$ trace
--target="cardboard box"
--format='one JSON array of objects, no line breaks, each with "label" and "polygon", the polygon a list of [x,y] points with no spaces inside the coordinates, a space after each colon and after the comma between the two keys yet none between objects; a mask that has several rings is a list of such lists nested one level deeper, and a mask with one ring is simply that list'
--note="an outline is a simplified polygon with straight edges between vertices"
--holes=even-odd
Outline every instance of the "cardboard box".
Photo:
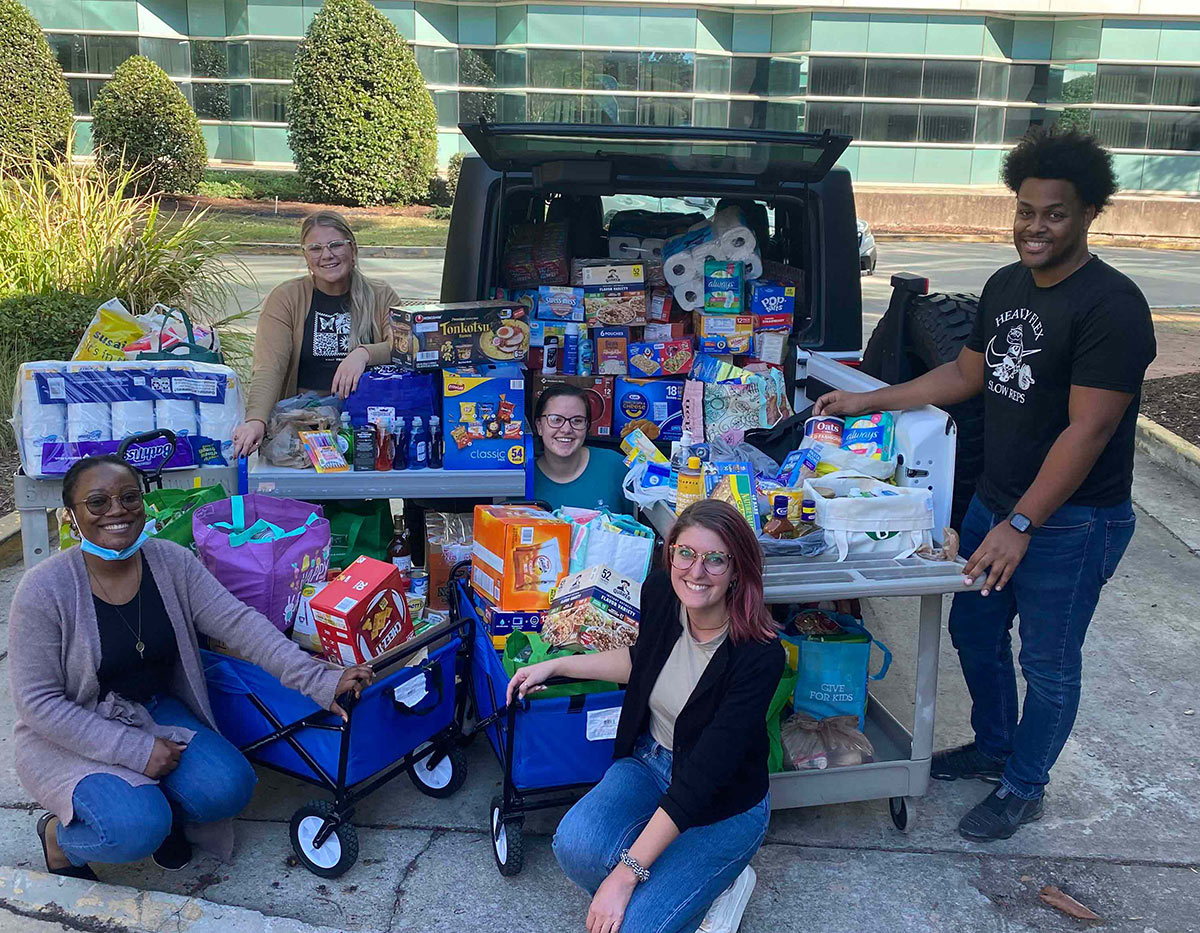
[{"label": "cardboard box", "polygon": [[787,332],[773,331],[755,332],[752,353],[753,358],[772,365],[781,366],[786,358],[789,349]]},{"label": "cardboard box", "polygon": [[528,353],[530,337],[529,309],[521,302],[482,301],[457,303],[437,303],[391,307],[392,345],[392,360],[397,366],[416,371],[434,371],[452,365],[524,361]]},{"label": "cardboard box", "polygon": [[668,379],[639,379],[625,377],[614,379],[614,407],[613,426],[614,434],[621,437],[638,427],[652,440],[663,441],[680,440],[682,424],[682,401],[684,380]]},{"label": "cardboard box", "polygon": [[646,294],[643,263],[639,262],[615,262],[602,265],[584,265],[581,270],[581,284],[583,288],[587,322],[588,326],[618,325],[629,326],[645,324],[646,320]]},{"label": "cardboard box", "polygon": [[446,470],[491,469],[525,469],[525,389],[524,374],[518,367],[510,365],[482,365],[473,367],[454,367],[443,370],[443,465]]},{"label": "cardboard box", "polygon": [[755,332],[790,332],[793,324],[793,316],[789,313],[781,313],[777,314],[757,314],[753,316]]},{"label": "cardboard box", "polygon": [[326,587],[327,582],[317,582],[304,585],[301,590],[301,595],[291,634],[292,640],[308,651],[319,654],[323,653],[323,649],[316,623],[311,607],[311,599]]},{"label": "cardboard box", "polygon": [[709,260],[704,263],[704,276],[705,312],[714,313],[741,314],[743,309],[744,268],[743,263],[723,260]]},{"label": "cardboard box", "polygon": [[474,511],[474,538],[471,575],[473,588],[490,603],[505,611],[545,610],[549,608],[551,594],[569,568],[571,524],[532,506],[497,506],[477,505]]},{"label": "cardboard box", "polygon": [[509,612],[500,609],[488,603],[483,608],[482,619],[485,630],[489,635],[496,650],[504,650],[508,636],[514,632],[524,632],[537,633],[541,631],[546,613],[539,611],[521,611]]},{"label": "cardboard box", "polygon": [[336,578],[311,598],[310,605],[325,656],[328,660],[345,665],[364,663],[402,644],[411,636],[413,628],[401,587],[400,570],[390,563],[360,556]]},{"label": "cardboard box", "polygon": [[650,342],[665,341],[683,338],[690,333],[690,324],[688,320],[665,323],[647,323],[643,329],[643,340]]},{"label": "cardboard box", "polygon": [[543,634],[547,641],[555,645],[576,644],[599,651],[630,646],[636,641],[640,619],[640,583],[603,565],[597,565],[566,577],[560,584],[544,623]]},{"label": "cardboard box", "polygon": [[628,355],[629,329],[625,327],[599,327],[594,331],[595,339],[595,360],[596,372],[601,375],[626,375],[628,371]]},{"label": "cardboard box", "polygon": [[543,391],[550,385],[559,384],[571,385],[581,389],[588,395],[591,421],[590,421],[588,437],[595,438],[612,438],[614,378],[610,376],[600,376],[596,377],[561,375],[546,375],[530,372],[528,379],[530,398],[529,408],[530,418]]},{"label": "cardboard box", "polygon": [[754,318],[749,315],[739,315],[696,313],[696,327],[698,338],[698,349],[702,352],[722,354],[743,354],[750,353],[754,330]]},{"label": "cardboard box", "polygon": [[787,316],[789,327],[795,309],[796,285],[759,279],[750,283],[748,291],[748,309],[752,314],[759,315],[781,314]]},{"label": "cardboard box", "polygon": [[586,321],[584,303],[584,292],[582,288],[567,286],[544,286],[539,287],[537,294],[536,316],[538,320],[554,323],[582,322]]},{"label": "cardboard box", "polygon": [[642,377],[671,376],[683,375],[690,371],[694,354],[691,338],[682,338],[677,340],[631,343],[628,347],[629,371]]},{"label": "cardboard box", "polygon": [[646,316],[647,323],[666,323],[670,321],[672,312],[674,308],[674,300],[672,291],[668,288],[652,288],[648,294]]}]

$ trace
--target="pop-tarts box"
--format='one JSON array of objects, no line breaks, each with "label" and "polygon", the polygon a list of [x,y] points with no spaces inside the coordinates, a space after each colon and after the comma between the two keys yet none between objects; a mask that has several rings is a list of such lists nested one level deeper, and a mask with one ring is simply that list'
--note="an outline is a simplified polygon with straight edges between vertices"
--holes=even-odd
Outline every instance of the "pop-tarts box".
[{"label": "pop-tarts box", "polygon": [[524,430],[525,392],[524,372],[513,364],[485,364],[474,366],[452,367],[443,370],[443,395],[442,406],[444,441],[443,467],[448,470],[510,469],[521,470],[525,469],[525,434]]},{"label": "pop-tarts box", "polygon": [[676,379],[639,379],[620,376],[614,380],[613,435],[623,437],[635,428],[640,428],[652,440],[680,440],[682,424],[682,399],[685,381]]},{"label": "pop-tarts box", "polygon": [[790,324],[795,308],[796,289],[794,285],[768,281],[760,279],[749,283],[748,310],[753,315],[786,315]]}]

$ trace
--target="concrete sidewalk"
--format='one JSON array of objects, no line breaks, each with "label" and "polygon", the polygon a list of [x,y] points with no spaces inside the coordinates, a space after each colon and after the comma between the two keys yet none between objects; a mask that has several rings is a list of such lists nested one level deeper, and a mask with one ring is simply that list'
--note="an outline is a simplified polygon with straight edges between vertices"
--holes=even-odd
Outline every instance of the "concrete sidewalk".
[{"label": "concrete sidewalk", "polygon": [[[1038,890],[1056,884],[1102,916],[1102,929],[1135,933],[1183,933],[1200,929],[1200,801],[1198,691],[1200,556],[1184,542],[1190,536],[1180,517],[1200,515],[1200,492],[1160,467],[1138,459],[1138,532],[1116,576],[1106,589],[1088,640],[1085,687],[1078,723],[1054,773],[1043,820],[1001,843],[969,844],[954,832],[959,817],[989,791],[981,783],[932,784],[909,836],[894,830],[884,801],[774,813],[767,842],[754,861],[760,879],[742,926],[743,933],[798,931],[1069,931],[1089,927],[1040,903]],[[435,931],[581,931],[588,901],[562,877],[548,844],[561,810],[533,814],[526,823],[526,862],[522,875],[503,879],[494,868],[487,826],[488,800],[499,790],[500,771],[485,743],[470,746],[468,784],[452,799],[440,802],[419,794],[403,776],[360,805],[356,817],[362,851],[358,864],[339,880],[322,880],[291,864],[286,825],[296,807],[319,795],[313,789],[263,770],[255,799],[238,824],[239,848],[234,864],[201,859],[183,872],[167,875],[149,864],[98,867],[101,887],[35,876],[43,862],[33,827],[39,810],[15,780],[10,763],[12,709],[6,669],[0,675],[0,867],[0,918],[0,930],[305,930],[307,924],[340,930]],[[877,600],[868,605],[871,628],[896,654],[896,664],[876,692],[902,718],[912,710],[912,665],[916,628],[916,600]],[[936,742],[939,746],[967,740],[969,704],[949,638],[943,638]],[[0,607],[6,609],[20,570],[0,572]],[[0,652],[7,646],[7,622],[0,622]]]}]

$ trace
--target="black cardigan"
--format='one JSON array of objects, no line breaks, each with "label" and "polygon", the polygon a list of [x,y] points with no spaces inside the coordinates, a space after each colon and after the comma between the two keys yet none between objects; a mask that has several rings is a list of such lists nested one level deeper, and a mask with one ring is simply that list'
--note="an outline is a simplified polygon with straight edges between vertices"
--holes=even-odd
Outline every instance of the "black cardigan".
[{"label": "black cardigan", "polygon": [[[678,716],[674,730],[672,781],[658,803],[682,832],[692,826],[715,823],[748,810],[764,797],[769,789],[767,711],[783,673],[785,656],[778,639],[733,643],[728,637],[714,654],[692,694]],[[641,590],[641,624],[637,643],[630,649],[632,668],[619,721],[615,745],[615,758],[631,756],[636,739],[649,729],[649,696],[681,632],[680,605],[666,572],[654,572]]]}]

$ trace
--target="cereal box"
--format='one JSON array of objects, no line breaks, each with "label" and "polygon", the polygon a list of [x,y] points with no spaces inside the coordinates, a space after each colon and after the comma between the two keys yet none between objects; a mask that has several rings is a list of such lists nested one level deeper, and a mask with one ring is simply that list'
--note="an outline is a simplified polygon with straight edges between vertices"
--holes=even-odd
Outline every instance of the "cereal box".
[{"label": "cereal box", "polygon": [[581,275],[587,324],[591,326],[614,325],[640,325],[646,322],[646,295],[643,264],[639,262],[615,262],[602,265],[584,265],[581,270]]},{"label": "cereal box", "polygon": [[524,470],[525,466],[525,385],[522,371],[514,365],[479,365],[481,366],[445,368],[442,375],[443,387],[442,410],[444,439],[443,467],[447,470],[488,469]]},{"label": "cereal box", "polygon": [[791,284],[760,279],[750,283],[748,293],[748,310],[754,315],[770,315],[775,314],[786,315],[789,325],[795,310],[796,287]]},{"label": "cereal box", "polygon": [[701,352],[737,354],[745,354],[750,352],[754,329],[754,318],[749,315],[737,315],[700,313],[695,316],[698,339],[698,348]]},{"label": "cereal box", "polygon": [[608,438],[612,436],[613,402],[613,377],[609,376],[592,377],[588,376],[556,375],[545,375],[531,372],[528,376],[530,413],[536,409],[538,399],[548,386],[556,384],[567,384],[581,389],[588,395],[590,420],[588,437],[596,438]]},{"label": "cereal box", "polygon": [[519,362],[525,359],[529,350],[530,329],[528,308],[522,302],[484,302],[442,303],[394,307],[390,309],[392,333],[392,362],[403,368],[420,371],[441,369],[448,365],[497,362]]},{"label": "cereal box", "polygon": [[411,636],[413,629],[406,602],[401,591],[401,573],[393,564],[364,556],[357,559],[309,600],[325,658],[336,663],[349,665],[367,662],[402,644]]},{"label": "cereal box", "polygon": [[628,347],[629,371],[645,377],[685,375],[690,369],[693,357],[692,343],[690,338],[665,341],[632,343]]},{"label": "cereal box", "polygon": [[582,288],[567,286],[539,286],[535,316],[541,321],[566,323],[571,322],[585,322],[584,293]]},{"label": "cereal box", "polygon": [[679,440],[681,436],[684,380],[668,379],[639,379],[625,377],[614,380],[614,410],[613,429],[616,436],[623,437],[633,429],[641,429],[649,439],[661,441]]},{"label": "cereal box", "polygon": [[606,566],[596,565],[565,578],[560,584],[542,628],[543,639],[552,646],[578,644],[592,650],[601,651],[630,646],[636,641],[640,619],[640,584]]},{"label": "cereal box", "polygon": [[474,511],[474,535],[471,576],[473,589],[490,603],[505,611],[536,611],[548,609],[552,592],[569,568],[571,525],[538,508],[527,506],[499,506],[477,505]]},{"label": "cereal box", "polygon": [[505,611],[487,603],[483,608],[482,617],[484,629],[491,638],[492,643],[496,650],[504,650],[508,636],[514,632],[541,632],[546,613],[539,611]]},{"label": "cereal box", "polygon": [[705,300],[704,311],[711,313],[740,314],[743,309],[744,263],[720,260],[707,260],[704,265],[704,288]]},{"label": "cereal box", "polygon": [[600,327],[595,330],[595,359],[596,371],[602,375],[625,375],[628,371],[628,351],[629,329],[625,327]]},{"label": "cereal box", "polygon": [[646,319],[648,323],[657,323],[661,324],[669,322],[674,305],[672,290],[665,288],[652,288],[648,294],[647,302]]}]

